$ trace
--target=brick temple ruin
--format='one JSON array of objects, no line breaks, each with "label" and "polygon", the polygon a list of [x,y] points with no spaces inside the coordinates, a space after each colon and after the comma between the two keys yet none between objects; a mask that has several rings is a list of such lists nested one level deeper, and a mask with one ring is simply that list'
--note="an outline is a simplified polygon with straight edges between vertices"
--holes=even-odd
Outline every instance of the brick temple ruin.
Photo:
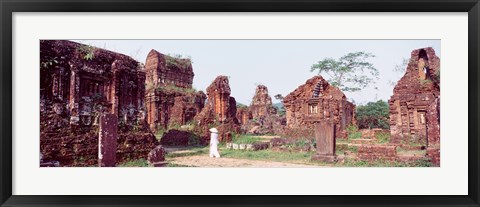
[{"label": "brick temple ruin", "polygon": [[235,98],[230,96],[231,92],[229,84],[229,80],[227,76],[217,76],[213,82],[207,87],[207,103],[203,109],[195,118],[197,125],[203,129],[205,136],[208,136],[208,126],[213,124],[217,125],[217,129],[219,130],[219,140],[227,140],[231,138],[231,132],[239,132],[240,124],[236,116],[237,113],[236,102]]},{"label": "brick temple ruin", "polygon": [[262,85],[258,85],[256,89],[254,97],[252,98],[252,102],[249,108],[252,114],[252,118],[255,119],[262,119],[270,115],[271,114],[275,114],[277,109],[272,106],[272,100],[268,92],[268,88],[266,86]]},{"label": "brick temple ruin", "polygon": [[425,146],[432,147],[439,146],[440,138],[440,60],[435,54],[434,49],[429,47],[412,51],[410,60],[407,66],[405,74],[398,82],[394,88],[393,94],[389,100],[390,112],[390,120],[391,142],[395,143],[408,142],[420,143]]},{"label": "brick temple ruin", "polygon": [[287,127],[292,129],[299,128],[313,128],[313,124],[320,121],[328,121],[333,122],[336,126],[336,138],[342,138],[346,137],[345,128],[351,124],[355,124],[355,105],[348,101],[344,93],[336,87],[332,86],[321,76],[315,76],[306,81],[306,83],[300,86],[284,98],[283,103],[286,110],[286,123]]},{"label": "brick temple ruin", "polygon": [[194,76],[192,65],[189,59],[176,58],[162,54],[155,50],[151,50],[147,56],[145,68],[146,72],[146,96],[145,98],[147,114],[147,122],[153,132],[159,128],[166,128],[173,125],[183,125],[189,122],[203,109],[206,97],[202,91],[196,91],[192,88],[192,84]]},{"label": "brick temple ruin", "polygon": [[237,112],[237,118],[241,122],[242,126],[242,131],[249,134],[266,134],[279,133],[283,132],[285,122],[283,118],[277,114],[277,108],[274,107],[272,103],[272,99],[269,94],[267,86],[263,85],[258,85],[255,90],[255,94],[252,99],[250,106],[246,107],[238,107]]},{"label": "brick temple ruin", "polygon": [[[161,146],[189,146],[193,137],[201,139],[195,144],[208,144],[210,127],[217,127],[220,141],[230,141],[233,134],[243,133],[252,134],[275,134],[285,138],[274,138],[272,143],[286,141],[280,150],[290,150],[291,140],[316,137],[317,152],[312,158],[325,161],[337,161],[336,146],[342,146],[346,156],[355,156],[361,160],[411,161],[427,157],[434,166],[440,165],[440,61],[431,47],[414,50],[404,76],[399,80],[389,101],[390,109],[390,143],[377,144],[373,139],[355,139],[350,143],[359,145],[357,153],[347,152],[350,142],[337,145],[335,139],[346,137],[345,127],[355,123],[355,105],[348,101],[344,93],[319,76],[312,77],[284,98],[285,116],[279,115],[265,85],[257,86],[251,104],[247,106],[238,106],[230,88],[228,76],[217,76],[204,92],[195,90],[192,86],[194,75],[191,61],[186,58],[172,57],[151,49],[144,65],[128,56],[103,49],[69,41],[41,40],[40,46],[40,140],[41,166],[114,166],[127,160],[146,158],[152,166],[165,165],[165,151]],[[426,155],[416,156],[397,154],[397,148],[419,150],[425,150]],[[159,143],[153,133],[159,129],[166,130]],[[309,141],[304,147],[307,151],[312,149],[313,143]],[[320,127],[321,123],[329,126]]]},{"label": "brick temple ruin", "polygon": [[[125,55],[94,47],[70,41],[58,40],[41,40],[40,46],[40,149],[44,160],[55,160],[60,162],[62,166],[76,166],[96,164],[98,152],[98,135],[95,131],[98,127],[100,114],[113,114],[117,119],[118,126],[120,131],[118,137],[119,147],[117,151],[118,161],[122,161],[126,157],[134,158],[143,157],[158,144],[153,134],[144,126],[145,116],[144,100],[145,92],[145,73],[143,65],[130,57]],[[78,160],[84,160],[80,164]]]},{"label": "brick temple ruin", "polygon": [[130,124],[136,123],[144,118],[144,91],[145,73],[142,64],[128,56],[97,48],[69,41],[49,41],[40,41],[41,53],[41,76],[40,89],[41,111],[54,111],[58,114],[67,113],[70,125],[79,126],[90,126],[98,124],[98,116],[104,112],[115,114],[121,123]]}]

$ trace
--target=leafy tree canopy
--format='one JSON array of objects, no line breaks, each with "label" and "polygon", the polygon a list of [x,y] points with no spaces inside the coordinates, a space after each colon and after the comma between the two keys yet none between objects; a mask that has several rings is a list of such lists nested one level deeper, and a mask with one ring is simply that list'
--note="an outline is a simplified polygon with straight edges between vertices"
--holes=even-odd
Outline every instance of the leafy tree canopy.
[{"label": "leafy tree canopy", "polygon": [[370,53],[362,52],[353,52],[345,55],[337,60],[332,58],[326,58],[311,66],[311,72],[318,71],[318,74],[326,78],[329,83],[339,88],[344,91],[348,91],[353,92],[358,91],[366,87],[370,84],[374,84],[375,80],[373,79],[378,79],[379,73],[377,69],[373,66],[374,65],[366,60],[369,58],[374,57],[374,55]]},{"label": "leafy tree canopy", "polygon": [[364,105],[357,106],[356,115],[357,124],[360,129],[371,128],[378,128],[389,129],[389,107],[388,103],[382,100],[375,102],[370,102]]}]

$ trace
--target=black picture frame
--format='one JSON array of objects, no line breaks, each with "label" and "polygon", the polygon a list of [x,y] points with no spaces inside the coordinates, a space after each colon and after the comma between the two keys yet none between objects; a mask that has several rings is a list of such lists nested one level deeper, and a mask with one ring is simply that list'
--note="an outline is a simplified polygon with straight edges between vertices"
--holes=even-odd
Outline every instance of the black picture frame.
[{"label": "black picture frame", "polygon": [[[0,131],[0,200],[1,206],[157,206],[306,206],[362,206],[381,205],[404,206],[480,206],[479,195],[479,152],[480,146],[478,140],[480,134],[479,119],[479,99],[478,92],[480,87],[479,59],[479,14],[480,8],[478,0],[376,0],[340,0],[336,1],[326,0],[231,0],[227,1],[217,0],[144,0],[140,1],[128,0],[77,0],[71,1],[49,0],[0,0],[1,21],[0,76],[0,114],[1,118]],[[468,139],[468,182],[468,195],[462,196],[449,195],[437,196],[278,196],[123,196],[98,196],[92,195],[70,196],[34,196],[12,195],[12,119],[12,39],[12,12],[468,12],[468,93],[469,98]]]}]

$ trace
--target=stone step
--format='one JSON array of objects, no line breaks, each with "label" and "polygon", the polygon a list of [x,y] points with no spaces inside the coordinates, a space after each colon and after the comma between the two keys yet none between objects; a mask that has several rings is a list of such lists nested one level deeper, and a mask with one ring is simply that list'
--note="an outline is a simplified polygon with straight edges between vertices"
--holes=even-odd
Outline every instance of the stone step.
[{"label": "stone step", "polygon": [[356,144],[367,144],[372,143],[376,141],[375,139],[353,139],[352,138],[351,143]]}]

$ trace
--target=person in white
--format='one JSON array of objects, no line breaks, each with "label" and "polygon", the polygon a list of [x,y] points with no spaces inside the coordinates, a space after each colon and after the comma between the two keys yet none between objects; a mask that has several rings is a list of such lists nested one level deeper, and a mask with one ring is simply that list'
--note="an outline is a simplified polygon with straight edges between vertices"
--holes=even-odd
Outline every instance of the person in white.
[{"label": "person in white", "polygon": [[218,137],[218,130],[215,128],[211,128],[209,131],[211,132],[210,147],[210,149],[209,156],[213,158],[213,157],[220,158],[220,155],[218,151],[218,142],[219,144]]}]

